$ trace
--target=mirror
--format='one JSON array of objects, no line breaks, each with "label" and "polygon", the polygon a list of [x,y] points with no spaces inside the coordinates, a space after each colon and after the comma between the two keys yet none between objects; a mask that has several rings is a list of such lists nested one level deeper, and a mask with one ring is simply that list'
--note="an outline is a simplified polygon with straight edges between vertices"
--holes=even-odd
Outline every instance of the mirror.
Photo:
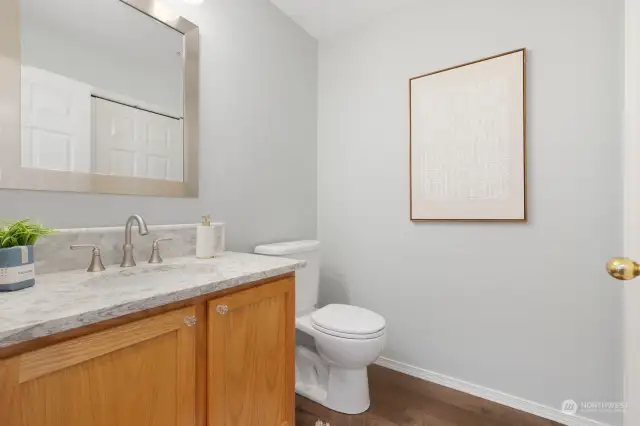
[{"label": "mirror", "polygon": [[21,0],[22,96],[22,166],[55,170],[182,181],[183,149],[181,128],[183,115],[182,92],[183,70],[183,35],[120,1],[106,0]]},{"label": "mirror", "polygon": [[[18,4],[20,16],[19,37],[16,41],[20,50],[20,110],[19,138],[12,149],[17,161],[4,165],[4,179],[0,179],[0,186],[33,189],[101,192],[152,195],[197,196],[198,27],[172,12],[155,0],[10,0]],[[10,179],[15,184],[7,184],[7,172]]]}]

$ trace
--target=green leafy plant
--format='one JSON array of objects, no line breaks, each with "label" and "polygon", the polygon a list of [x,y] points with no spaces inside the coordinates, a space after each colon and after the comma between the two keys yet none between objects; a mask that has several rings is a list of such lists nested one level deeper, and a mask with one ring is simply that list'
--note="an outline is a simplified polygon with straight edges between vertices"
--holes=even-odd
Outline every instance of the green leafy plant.
[{"label": "green leafy plant", "polygon": [[34,245],[39,237],[56,232],[52,229],[46,228],[39,224],[30,221],[30,219],[23,219],[23,220],[0,226],[0,248],[8,248],[20,246]]}]

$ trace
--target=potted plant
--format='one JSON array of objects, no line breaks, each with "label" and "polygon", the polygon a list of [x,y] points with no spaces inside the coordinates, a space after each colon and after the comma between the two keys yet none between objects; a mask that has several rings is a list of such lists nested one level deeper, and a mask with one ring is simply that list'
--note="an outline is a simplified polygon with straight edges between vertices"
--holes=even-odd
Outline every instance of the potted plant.
[{"label": "potted plant", "polygon": [[32,222],[28,219],[15,222],[0,226],[0,291],[14,291],[33,286],[35,283],[35,276],[33,246],[39,237],[54,232],[52,229],[44,228],[40,224]]}]

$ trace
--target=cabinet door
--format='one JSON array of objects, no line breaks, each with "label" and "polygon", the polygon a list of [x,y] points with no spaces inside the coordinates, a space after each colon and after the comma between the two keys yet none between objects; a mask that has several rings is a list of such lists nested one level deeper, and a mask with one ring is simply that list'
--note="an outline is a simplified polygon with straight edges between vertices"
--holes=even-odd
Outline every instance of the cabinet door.
[{"label": "cabinet door", "polygon": [[190,307],[75,339],[34,351],[0,362],[0,424],[10,426],[192,426],[195,422],[196,387],[195,382],[196,336],[194,322],[195,309]]},{"label": "cabinet door", "polygon": [[244,291],[209,302],[208,313],[208,387],[209,426],[294,426],[295,370],[294,350],[295,346],[295,333],[294,278],[289,278]]}]

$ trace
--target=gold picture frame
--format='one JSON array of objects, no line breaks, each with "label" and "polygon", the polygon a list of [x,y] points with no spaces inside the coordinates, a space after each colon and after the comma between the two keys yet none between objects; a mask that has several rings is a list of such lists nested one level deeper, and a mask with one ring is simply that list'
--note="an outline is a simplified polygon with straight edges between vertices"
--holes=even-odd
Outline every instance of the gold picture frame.
[{"label": "gold picture frame", "polygon": [[[527,52],[526,47],[447,68],[410,78],[409,83],[409,170],[410,192],[410,220],[415,222],[528,222],[526,155],[526,60]],[[518,214],[510,214],[503,217],[485,217],[489,214],[483,214],[476,217],[472,215],[459,218],[464,214],[453,214],[449,217],[424,217],[416,213],[414,196],[416,191],[416,171],[415,158],[416,144],[414,132],[416,119],[414,114],[416,107],[415,103],[414,84],[422,79],[434,76],[497,59],[508,57],[510,55],[522,55],[522,73],[521,78],[522,92],[518,95],[522,95],[521,135],[522,139],[521,148],[522,155],[512,161],[522,162],[514,169],[521,171],[521,176],[517,177],[521,182],[521,194],[520,207],[518,207]],[[459,208],[462,209],[462,201]]]}]

